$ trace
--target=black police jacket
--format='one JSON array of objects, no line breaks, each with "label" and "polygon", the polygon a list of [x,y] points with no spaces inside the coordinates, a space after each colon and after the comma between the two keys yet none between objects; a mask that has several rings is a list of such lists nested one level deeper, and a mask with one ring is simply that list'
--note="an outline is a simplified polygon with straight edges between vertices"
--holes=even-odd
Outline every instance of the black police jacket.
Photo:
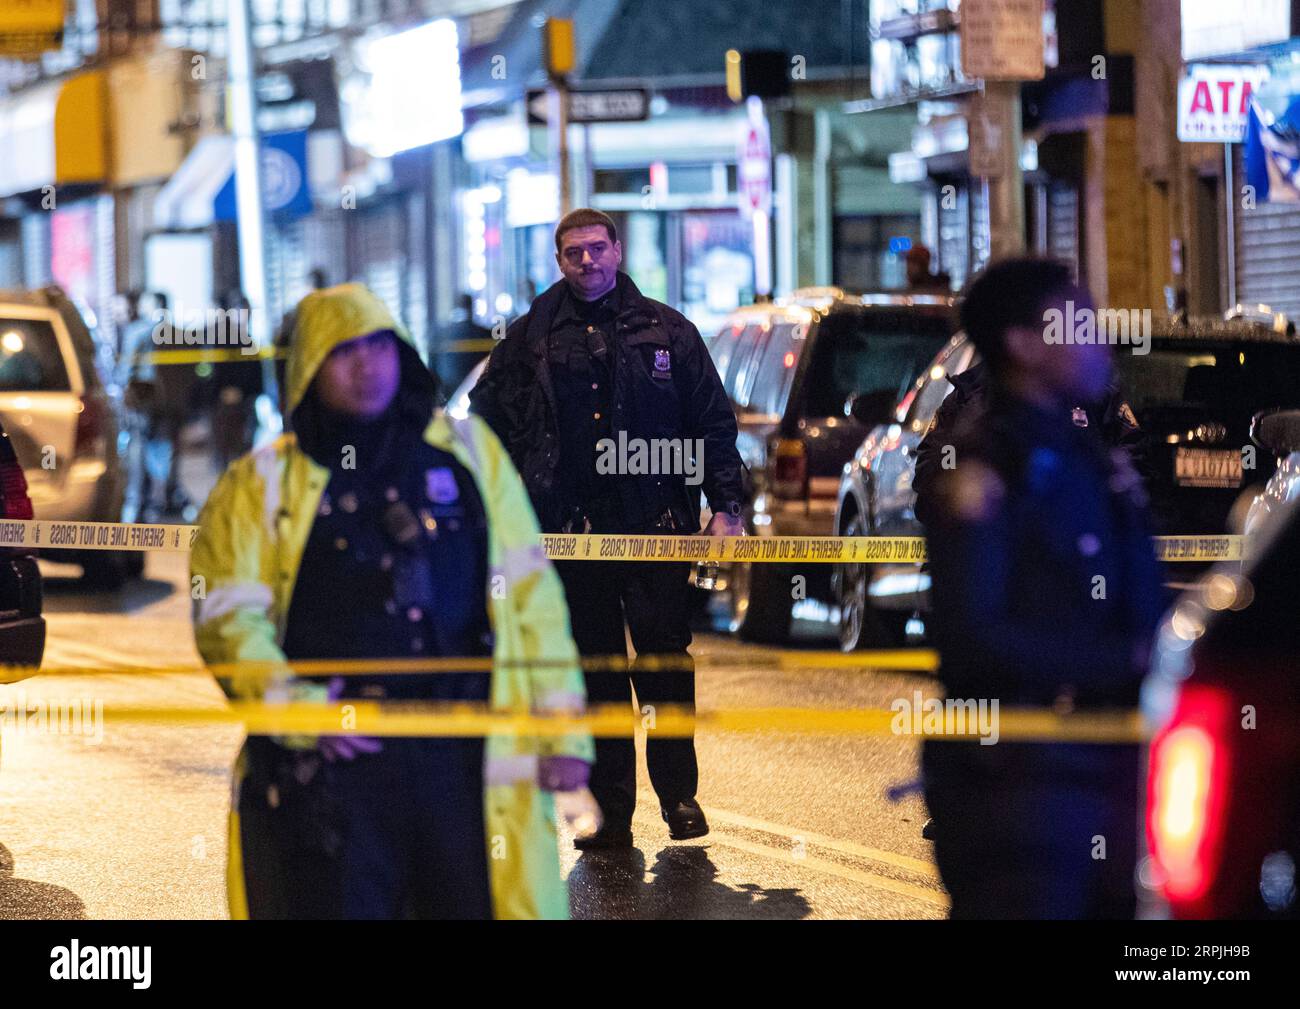
[{"label": "black police jacket", "polygon": [[[959,374],[947,376],[954,389],[940,406],[928,430],[917,448],[913,484],[916,495],[915,514],[922,525],[929,525],[933,518],[931,511],[933,481],[941,469],[941,454],[944,446],[951,443],[951,438],[960,416],[984,403],[989,385],[987,365],[981,362]],[[1111,385],[1102,404],[1085,406],[1089,425],[1097,427],[1108,445],[1125,448],[1139,473],[1146,478],[1145,434],[1117,385]]]},{"label": "black police jacket", "polygon": [[1078,428],[1061,411],[1046,411],[990,393],[990,402],[963,418],[953,436],[957,465],[936,477],[932,521],[927,528],[935,636],[942,658],[942,677],[951,697],[999,698],[1002,705],[1051,705],[1067,697],[1080,707],[1135,705],[1147,654],[1166,596],[1153,548],[1143,486],[1125,451],[1109,447],[1095,428]]},{"label": "black police jacket", "polygon": [[[702,439],[702,486],[687,485],[684,474],[624,474],[616,483],[626,531],[648,530],[668,511],[676,528],[690,533],[698,530],[701,488],[714,511],[737,510],[742,499],[741,462],[736,447],[737,427],[734,413],[698,330],[685,316],[668,306],[643,296],[629,277],[619,273],[621,307],[612,340],[612,432],[625,431],[628,439]],[[559,531],[581,505],[557,481],[560,446],[555,391],[547,359],[548,337],[567,290],[562,280],[537,297],[527,313],[512,323],[470,396],[471,409],[485,419],[503,443],[520,472],[544,531]]]}]

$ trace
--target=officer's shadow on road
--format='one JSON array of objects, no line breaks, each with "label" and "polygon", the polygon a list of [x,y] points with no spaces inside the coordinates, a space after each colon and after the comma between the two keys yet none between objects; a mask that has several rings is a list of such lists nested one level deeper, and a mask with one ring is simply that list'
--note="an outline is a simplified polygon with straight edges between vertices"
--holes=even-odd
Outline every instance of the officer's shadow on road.
[{"label": "officer's shadow on road", "polygon": [[168,597],[176,590],[170,581],[148,578],[134,578],[117,590],[101,590],[92,588],[75,575],[64,576],[61,570],[58,574],[46,576],[43,580],[45,613],[53,612],[122,614],[137,611]]},{"label": "officer's shadow on road", "polygon": [[659,851],[647,879],[646,855],[639,850],[586,853],[579,858],[568,878],[571,912],[575,919],[655,920],[664,919],[803,919],[812,910],[808,901],[797,889],[765,889],[753,884],[728,885],[717,879],[718,871],[704,846],[667,846]]},{"label": "officer's shadow on road", "polygon": [[14,859],[8,849],[0,844],[0,920],[77,920],[86,918],[86,909],[81,899],[73,892],[57,885],[14,877]]}]

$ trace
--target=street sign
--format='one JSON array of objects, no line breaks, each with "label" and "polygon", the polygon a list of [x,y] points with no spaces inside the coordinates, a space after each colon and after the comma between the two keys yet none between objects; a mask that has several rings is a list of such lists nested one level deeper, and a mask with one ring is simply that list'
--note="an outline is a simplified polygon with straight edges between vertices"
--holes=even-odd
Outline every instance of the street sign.
[{"label": "street sign", "polygon": [[[649,119],[650,103],[648,90],[639,88],[611,90],[569,90],[569,124],[582,124],[641,121]],[[530,89],[527,93],[526,105],[529,125],[547,125],[549,117],[550,97],[546,89]]]},{"label": "street sign", "polygon": [[22,58],[33,58],[45,51],[61,49],[64,26],[64,0],[5,0],[0,5],[0,55]]},{"label": "street sign", "polygon": [[1007,134],[1015,125],[1007,120],[1008,111],[1004,103],[985,100],[982,96],[974,95],[968,106],[968,135],[969,171],[972,176],[989,179],[1000,179],[1015,167],[1008,164]]},{"label": "street sign", "polygon": [[749,213],[760,211],[766,212],[770,208],[771,192],[771,149],[766,124],[763,119],[751,117],[745,128],[738,152],[738,186],[741,209]]},{"label": "street sign", "polygon": [[998,81],[1041,80],[1044,75],[1044,0],[963,0],[960,10],[960,35],[962,70],[967,77]]}]

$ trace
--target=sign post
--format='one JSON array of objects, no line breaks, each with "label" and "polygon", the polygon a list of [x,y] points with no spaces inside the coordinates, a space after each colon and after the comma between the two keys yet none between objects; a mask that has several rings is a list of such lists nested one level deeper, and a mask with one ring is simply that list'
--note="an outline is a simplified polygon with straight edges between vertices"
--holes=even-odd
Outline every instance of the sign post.
[{"label": "sign post", "polygon": [[961,11],[961,51],[963,71],[967,77],[984,79],[983,92],[971,102],[968,118],[971,173],[984,178],[988,197],[991,259],[1012,256],[1024,252],[1024,202],[1020,154],[1022,139],[1020,81],[1042,79],[1044,72],[1043,0],[963,0]]}]

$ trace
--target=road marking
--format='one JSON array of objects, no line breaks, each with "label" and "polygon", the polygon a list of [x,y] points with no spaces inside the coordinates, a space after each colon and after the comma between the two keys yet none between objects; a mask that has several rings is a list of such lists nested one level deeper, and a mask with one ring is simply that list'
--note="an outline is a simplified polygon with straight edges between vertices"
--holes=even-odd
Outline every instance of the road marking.
[{"label": "road marking", "polygon": [[916,899],[946,910],[950,906],[947,895],[938,891],[868,872],[854,869],[833,862],[811,857],[795,858],[791,852],[755,843],[713,830],[703,841],[709,841],[750,853],[782,862],[791,866],[805,868]]},{"label": "road marking", "polygon": [[[801,867],[916,899],[946,910],[950,907],[947,893],[815,857],[796,858],[791,851],[742,839],[715,827],[697,843],[713,843],[777,861],[793,867]],[[797,836],[810,843],[848,854],[880,861],[938,881],[938,874],[934,867],[924,861],[856,844],[730,812],[709,806],[704,809],[709,818],[733,825],[785,836]],[[638,812],[635,827],[648,831],[663,826]]]},{"label": "road marking", "polygon": [[844,854],[894,866],[936,881],[940,879],[937,868],[928,861],[862,845],[852,841],[837,839],[806,830],[723,810],[710,806],[705,808],[707,816],[711,819],[739,827],[757,830],[785,837],[800,838],[806,842]]}]

